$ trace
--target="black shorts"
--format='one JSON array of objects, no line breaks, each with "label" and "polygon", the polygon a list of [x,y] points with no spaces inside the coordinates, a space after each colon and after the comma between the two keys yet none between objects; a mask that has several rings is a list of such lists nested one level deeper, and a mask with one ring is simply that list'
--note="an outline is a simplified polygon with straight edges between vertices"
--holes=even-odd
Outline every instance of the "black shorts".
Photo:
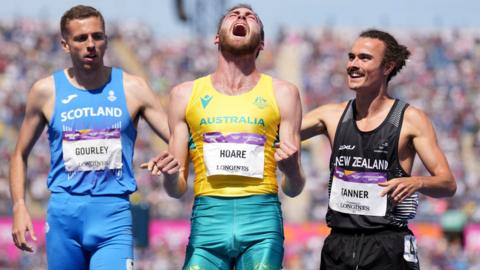
[{"label": "black shorts", "polygon": [[331,233],[325,240],[321,255],[320,270],[358,270],[362,269],[375,270],[407,270],[419,269],[419,262],[417,254],[416,240],[412,232],[407,228],[403,229],[390,229],[370,231],[351,231],[332,229]]}]

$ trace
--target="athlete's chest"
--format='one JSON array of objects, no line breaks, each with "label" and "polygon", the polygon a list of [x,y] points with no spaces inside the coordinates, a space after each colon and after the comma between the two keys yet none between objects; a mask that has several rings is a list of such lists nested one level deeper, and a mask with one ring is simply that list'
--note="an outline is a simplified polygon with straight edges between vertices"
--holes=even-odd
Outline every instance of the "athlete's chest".
[{"label": "athlete's chest", "polygon": [[270,126],[278,125],[280,117],[275,103],[267,97],[261,95],[249,95],[245,97],[226,97],[206,94],[200,98],[200,101],[195,104],[192,109],[187,115],[187,123],[192,127],[207,131],[213,131],[217,129],[226,129],[237,130],[241,129],[254,130],[262,130]]},{"label": "athlete's chest", "polygon": [[387,171],[392,162],[397,159],[397,149],[398,133],[391,129],[379,130],[373,133],[362,133],[357,131],[354,127],[342,126],[339,130],[340,134],[337,134],[337,139],[333,151],[334,155],[333,160],[335,166],[336,166],[358,170],[377,171]]},{"label": "athlete's chest", "polygon": [[109,120],[116,121],[129,117],[128,112],[126,109],[125,100],[118,89],[116,92],[113,88],[109,88],[96,91],[66,91],[63,93],[59,93],[56,102],[55,111],[55,115],[61,123],[86,122],[105,121]]}]

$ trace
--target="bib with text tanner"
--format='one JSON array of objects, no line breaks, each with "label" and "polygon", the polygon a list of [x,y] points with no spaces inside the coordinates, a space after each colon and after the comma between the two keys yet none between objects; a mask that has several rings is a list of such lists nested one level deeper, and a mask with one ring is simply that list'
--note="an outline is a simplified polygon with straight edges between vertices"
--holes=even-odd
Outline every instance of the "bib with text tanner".
[{"label": "bib with text tanner", "polygon": [[358,214],[374,216],[384,216],[386,211],[387,203],[387,197],[379,195],[383,189],[382,187],[378,186],[378,183],[385,182],[387,181],[386,173],[380,172],[359,172],[344,170],[337,167],[334,174],[331,189],[329,204],[330,208],[339,212],[351,214]]}]

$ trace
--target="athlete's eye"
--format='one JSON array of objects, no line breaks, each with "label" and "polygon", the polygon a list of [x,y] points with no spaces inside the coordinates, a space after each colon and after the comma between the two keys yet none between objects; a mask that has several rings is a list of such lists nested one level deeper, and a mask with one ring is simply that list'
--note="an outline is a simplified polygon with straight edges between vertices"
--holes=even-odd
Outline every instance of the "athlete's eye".
[{"label": "athlete's eye", "polygon": [[87,34],[84,34],[76,36],[73,38],[74,41],[79,42],[83,42],[87,40],[88,39],[88,35]]},{"label": "athlete's eye", "polygon": [[360,60],[364,61],[371,60],[373,58],[372,55],[361,53],[363,54],[359,54],[359,56],[358,56]]},{"label": "athlete's eye", "polygon": [[92,34],[92,38],[95,40],[99,41],[100,40],[104,40],[106,36],[105,35],[104,33],[98,32],[100,33],[96,33]]}]

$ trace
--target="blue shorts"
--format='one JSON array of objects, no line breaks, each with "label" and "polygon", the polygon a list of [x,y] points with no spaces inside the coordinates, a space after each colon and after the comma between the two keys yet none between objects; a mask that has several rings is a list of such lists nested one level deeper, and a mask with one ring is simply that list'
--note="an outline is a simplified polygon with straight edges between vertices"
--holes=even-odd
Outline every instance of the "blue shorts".
[{"label": "blue shorts", "polygon": [[133,269],[133,249],[132,220],[128,195],[122,196],[104,196],[74,195],[63,193],[53,193],[49,201],[47,213],[46,236],[46,245],[48,266],[48,270],[85,270],[89,269],[102,270],[112,269],[129,270]]},{"label": "blue shorts", "polygon": [[253,269],[276,270],[282,268],[284,249],[283,245],[284,239],[282,213],[277,195],[255,195],[246,197],[220,197],[200,196],[195,199],[191,221],[191,232],[187,249],[185,263],[183,269],[227,269],[246,270]]}]

